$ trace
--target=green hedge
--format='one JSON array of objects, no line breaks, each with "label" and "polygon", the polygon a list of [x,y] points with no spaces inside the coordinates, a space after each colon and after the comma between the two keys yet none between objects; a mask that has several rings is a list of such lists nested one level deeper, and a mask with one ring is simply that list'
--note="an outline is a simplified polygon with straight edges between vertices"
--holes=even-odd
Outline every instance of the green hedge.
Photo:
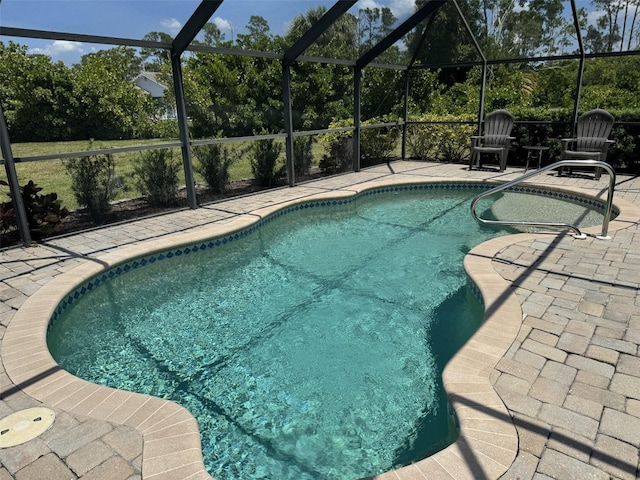
[{"label": "green hedge", "polygon": [[[512,135],[517,138],[513,145],[513,151],[508,163],[517,165],[524,162],[527,157],[523,147],[527,145],[546,145],[550,147],[550,159],[559,160],[561,149],[561,139],[573,137],[571,122],[573,112],[565,109],[536,109],[519,108],[511,110],[517,120]],[[638,142],[640,135],[640,125],[620,125],[615,123],[610,139],[616,142],[610,149],[607,160],[616,170],[632,173],[640,173],[640,146]],[[637,122],[640,117],[640,111],[634,110],[609,110],[617,122]],[[554,122],[552,123],[525,124],[519,123],[525,121],[540,122]]]},{"label": "green hedge", "polygon": [[[476,122],[478,118],[472,114],[453,114],[447,115],[425,114],[410,116],[407,128],[406,146],[408,158],[459,163],[468,161],[471,135],[477,134]],[[526,159],[525,146],[542,145],[551,147],[545,162],[558,160],[561,152],[561,138],[572,138],[572,110],[561,108],[534,108],[518,107],[508,109],[517,121],[511,135],[515,137],[507,163],[512,166],[524,166]],[[616,121],[610,139],[616,141],[609,151],[607,160],[616,170],[631,173],[640,173],[640,109],[610,110]],[[389,157],[397,139],[394,127],[371,130],[362,130],[361,145],[362,166],[374,164]],[[328,173],[349,169],[352,155],[349,140],[352,136],[352,132],[322,135],[327,153],[320,167]],[[353,125],[351,120],[332,122],[331,127],[339,127]],[[639,125],[619,125],[623,122],[637,122]],[[376,119],[381,123],[389,119]]]}]

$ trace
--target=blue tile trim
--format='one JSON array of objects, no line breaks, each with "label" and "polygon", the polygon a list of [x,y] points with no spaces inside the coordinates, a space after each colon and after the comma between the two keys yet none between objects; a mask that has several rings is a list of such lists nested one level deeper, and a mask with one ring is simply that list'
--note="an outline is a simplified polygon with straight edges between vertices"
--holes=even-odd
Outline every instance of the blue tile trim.
[{"label": "blue tile trim", "polygon": [[475,283],[473,282],[469,276],[467,276],[467,286],[470,290],[472,294],[479,303],[484,310],[485,305],[484,303],[484,299],[479,289]]},{"label": "blue tile trim", "polygon": [[[98,275],[69,293],[66,297],[56,308],[49,323],[49,329],[67,307],[71,305],[83,295],[91,291],[96,287],[129,271],[159,261],[223,246],[248,236],[256,232],[264,226],[279,218],[295,212],[317,208],[334,208],[354,205],[359,198],[367,197],[383,193],[391,193],[417,191],[464,190],[481,191],[490,189],[494,186],[483,183],[463,182],[450,182],[448,183],[430,183],[392,186],[376,188],[364,191],[352,197],[340,199],[333,199],[305,202],[287,207],[272,214],[245,229],[206,241],[175,248],[167,251],[136,258],[130,261],[112,268]],[[521,186],[515,186],[507,190],[511,191],[542,195],[587,205],[592,208],[604,211],[606,206],[604,202],[573,194],[551,190]],[[480,292],[473,282],[469,280],[468,284],[476,297],[484,307]],[[619,211],[614,208],[613,215],[618,215]]]}]

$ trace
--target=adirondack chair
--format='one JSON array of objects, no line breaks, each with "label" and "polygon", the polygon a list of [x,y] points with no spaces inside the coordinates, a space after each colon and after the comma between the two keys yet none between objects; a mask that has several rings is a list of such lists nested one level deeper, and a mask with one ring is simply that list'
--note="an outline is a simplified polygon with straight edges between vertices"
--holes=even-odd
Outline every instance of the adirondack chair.
[{"label": "adirondack chair", "polygon": [[[608,139],[612,129],[614,121],[614,117],[607,111],[600,109],[595,109],[585,113],[578,118],[576,132],[576,138],[566,139],[561,139],[562,145],[560,160],[569,159],[589,159],[602,161],[606,161],[609,146],[615,142]],[[596,168],[595,175],[596,180],[600,178],[602,168]],[[571,166],[569,173],[576,168]],[[560,174],[564,173],[561,169]]]},{"label": "adirondack chair", "polygon": [[478,168],[482,168],[482,155],[486,153],[493,154],[497,158],[500,171],[504,171],[506,167],[508,154],[511,143],[515,138],[510,136],[514,123],[514,118],[512,114],[505,110],[496,110],[486,116],[484,124],[484,135],[471,137],[471,153],[470,157],[469,170],[471,170],[475,163]]}]

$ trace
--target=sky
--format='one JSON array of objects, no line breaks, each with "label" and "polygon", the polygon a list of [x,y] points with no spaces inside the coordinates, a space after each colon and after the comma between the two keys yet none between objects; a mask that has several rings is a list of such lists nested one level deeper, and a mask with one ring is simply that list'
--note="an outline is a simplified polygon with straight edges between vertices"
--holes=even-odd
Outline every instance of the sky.
[{"label": "sky", "polygon": [[[200,4],[199,0],[0,0],[0,34],[2,27],[22,28],[60,32],[87,34],[134,39],[141,39],[151,31],[161,31],[175,36]],[[329,0],[225,0],[210,19],[221,29],[228,39],[246,31],[245,27],[251,15],[259,15],[266,19],[273,34],[284,35],[294,17],[303,14],[311,8],[322,5],[329,8],[336,2]],[[106,48],[102,45],[91,45],[76,42],[14,38],[0,35],[0,40],[6,43],[10,40],[28,45],[30,53],[41,53],[50,56],[54,62],[61,61],[68,65],[79,62],[82,55]],[[397,18],[404,20],[414,12],[416,0],[360,0],[350,11],[355,13],[359,8],[388,6]]]}]

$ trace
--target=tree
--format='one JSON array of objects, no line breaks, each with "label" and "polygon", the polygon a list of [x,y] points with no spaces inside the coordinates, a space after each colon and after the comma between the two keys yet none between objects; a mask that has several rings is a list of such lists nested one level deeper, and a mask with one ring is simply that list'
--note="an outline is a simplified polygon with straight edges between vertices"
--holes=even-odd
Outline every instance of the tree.
[{"label": "tree", "polygon": [[209,22],[203,26],[204,38],[203,44],[214,47],[223,43],[225,39],[225,35],[216,24]]},{"label": "tree", "polygon": [[[282,70],[280,62],[266,58],[213,54],[198,52],[186,60],[183,70],[187,113],[192,119],[191,132],[197,137],[209,137],[219,134],[226,136],[238,136],[251,135],[259,131],[280,132],[283,128]],[[247,26],[248,34],[237,34],[237,45],[249,50],[268,51],[284,47],[283,39],[270,34],[267,22],[262,17],[252,16]]]},{"label": "tree", "polygon": [[[350,13],[346,13],[341,16],[321,34],[319,38],[309,47],[305,53],[311,56],[328,58],[351,59],[356,58],[358,51],[357,47],[358,41],[358,21],[356,17]],[[288,30],[285,40],[287,45],[291,45],[316,23],[320,20],[327,10],[325,6],[311,7],[304,15],[299,15],[294,18]]]},{"label": "tree", "polygon": [[640,106],[640,58],[633,56],[626,57],[606,58],[597,58],[589,59],[585,64],[581,105],[585,108],[626,109]]},{"label": "tree", "polygon": [[[144,67],[147,71],[156,72],[161,70],[163,66],[170,65],[171,63],[171,53],[169,49],[159,48],[141,48],[141,61]],[[161,42],[171,44],[173,39],[168,33],[153,31],[146,34],[142,39],[148,41]]]},{"label": "tree", "polygon": [[327,128],[333,119],[350,118],[353,114],[353,70],[343,66],[328,64],[324,65],[310,62],[298,62],[292,68],[292,101],[294,130]]},{"label": "tree", "polygon": [[543,106],[551,108],[562,108],[568,110],[573,109],[574,97],[576,90],[576,82],[578,71],[578,61],[565,60],[548,64],[538,70],[537,85],[534,94],[533,106]]},{"label": "tree", "polygon": [[589,24],[585,13],[581,17],[581,29],[586,30],[585,43],[590,52],[611,52],[615,50],[623,51],[626,44],[626,49],[630,50],[638,45],[638,37],[637,24],[639,4],[639,0],[621,0],[617,1],[605,0],[591,0],[597,12],[603,12],[596,20],[595,25]]},{"label": "tree", "polygon": [[369,119],[386,115],[394,115],[396,118],[402,114],[402,110],[404,94],[404,77],[403,73],[396,70],[373,68],[366,69],[366,70],[361,82],[362,89],[361,102],[361,115],[363,119]]},{"label": "tree", "polygon": [[482,46],[489,58],[507,58],[530,57],[555,54],[560,50],[562,43],[559,39],[565,39],[565,28],[569,20],[565,18],[563,0],[485,0],[482,5],[482,25],[480,29],[483,34]]},{"label": "tree", "polygon": [[248,23],[246,27],[249,33],[245,34],[237,34],[236,43],[238,47],[251,50],[267,52],[273,51],[274,39],[270,32],[270,28],[267,21],[262,16],[251,15]]},{"label": "tree", "polygon": [[158,108],[149,96],[136,87],[133,80],[140,70],[141,60],[132,48],[121,46],[84,55],[79,64],[73,67],[73,93],[78,103],[77,116],[77,138],[120,139],[142,137],[151,127],[151,119]]},{"label": "tree", "polygon": [[[428,17],[422,25],[410,32],[405,38],[406,51],[407,55],[415,56],[416,63],[425,65],[434,64],[447,64],[467,60],[477,60],[479,57],[461,20],[457,10],[451,2],[447,3],[431,15],[435,18]],[[473,31],[479,31],[481,23],[481,11],[477,0],[472,0],[458,3]],[[439,69],[439,83],[449,86],[465,80],[468,69],[464,68],[449,69]],[[416,9],[421,8],[427,4],[429,0],[416,0]],[[481,44],[486,43],[480,35],[479,40]],[[430,30],[425,31],[428,25]],[[421,46],[420,51],[416,50]]]},{"label": "tree", "polygon": [[[632,4],[634,10],[628,34],[627,50],[631,50],[632,44],[632,39],[638,40],[638,33],[636,29],[637,25],[636,22],[638,18],[638,11],[640,7],[640,1],[636,0],[627,2],[627,8]],[[625,26],[626,24],[627,10],[625,10]]]},{"label": "tree", "polygon": [[358,34],[359,38],[360,52],[363,53],[370,49],[386,36],[393,30],[393,26],[397,20],[396,18],[388,7],[381,8],[375,7],[360,9],[358,13]]},{"label": "tree", "polygon": [[238,94],[238,74],[233,69],[233,57],[226,55],[217,55],[208,53],[198,52],[186,59],[183,69],[183,85],[185,93],[186,111],[192,122],[191,131],[195,138],[210,137],[219,133],[223,136],[235,136],[236,132],[235,122],[237,117],[237,106],[240,101]]},{"label": "tree", "polygon": [[72,79],[70,73],[62,62],[52,63],[50,58],[44,55],[28,54],[26,46],[11,42],[7,45],[0,41],[0,98],[7,121],[10,135],[13,141],[37,141],[68,140],[74,138],[74,123],[71,113],[76,110],[78,103],[72,91]]},{"label": "tree", "polygon": [[604,11],[604,14],[597,19],[596,23],[601,32],[603,32],[603,37],[605,41],[605,52],[612,52],[614,45],[622,39],[619,33],[620,28],[618,22],[618,17],[619,17],[623,2],[607,0],[592,0],[592,4],[600,11]]}]

